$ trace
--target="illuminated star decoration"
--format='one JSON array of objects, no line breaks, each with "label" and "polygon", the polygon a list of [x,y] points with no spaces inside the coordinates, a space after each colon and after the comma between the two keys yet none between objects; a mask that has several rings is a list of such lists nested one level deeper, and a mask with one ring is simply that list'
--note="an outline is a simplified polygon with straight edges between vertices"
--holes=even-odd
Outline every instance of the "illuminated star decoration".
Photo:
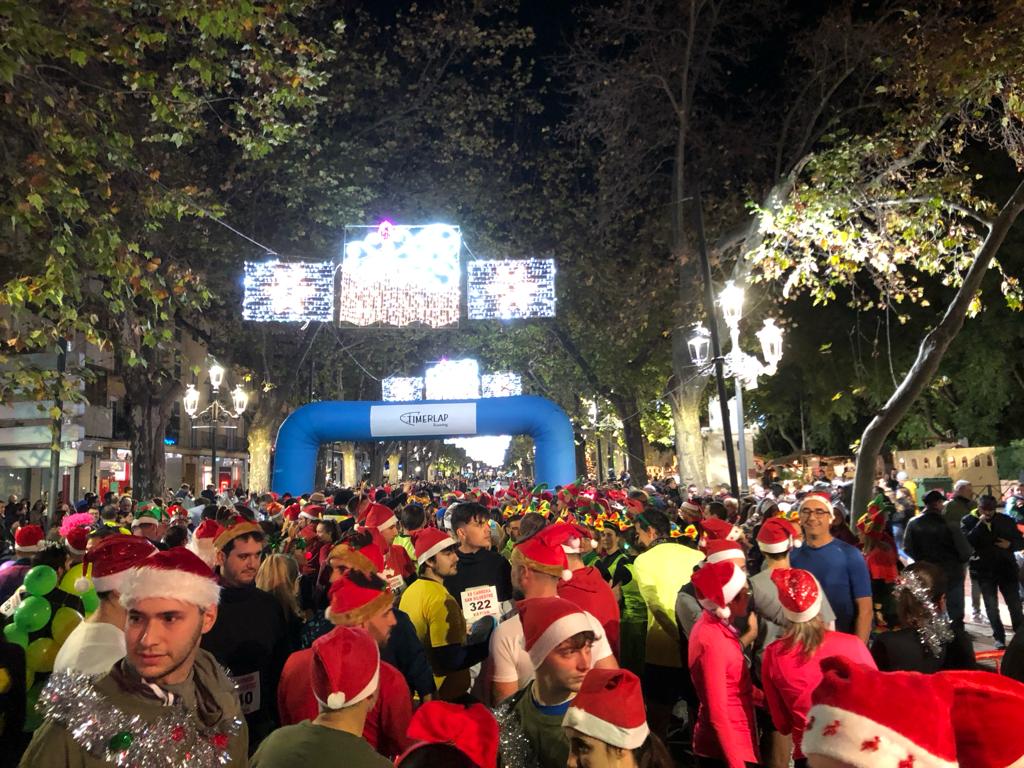
[{"label": "illuminated star decoration", "polygon": [[519,319],[555,316],[555,267],[553,259],[525,259],[521,260],[479,260],[470,262],[467,266],[468,278],[468,318],[473,319]]}]

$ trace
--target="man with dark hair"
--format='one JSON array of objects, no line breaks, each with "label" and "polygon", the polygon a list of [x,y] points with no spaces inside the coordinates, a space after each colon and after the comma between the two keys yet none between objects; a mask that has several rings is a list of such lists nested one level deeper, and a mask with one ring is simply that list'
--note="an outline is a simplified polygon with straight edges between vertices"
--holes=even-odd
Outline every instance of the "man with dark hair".
[{"label": "man with dark hair", "polygon": [[[945,495],[941,490],[933,489],[923,496],[924,512],[909,521],[904,534],[904,551],[916,561],[928,562],[942,569],[947,579],[946,604],[948,615],[954,626],[962,629],[964,622],[964,597],[965,565],[971,557],[971,547],[959,524],[952,527],[944,516]],[[799,567],[794,557],[794,565]]]},{"label": "man with dark hair", "polygon": [[393,543],[403,547],[412,559],[416,558],[411,534],[424,527],[426,520],[425,510],[421,504],[414,502],[405,505],[400,514],[400,520],[403,531],[396,536]]},{"label": "man with dark hair", "polygon": [[453,532],[458,541],[458,571],[444,580],[446,589],[461,606],[469,621],[479,617],[462,600],[462,592],[480,587],[492,587],[492,594],[481,598],[482,592],[473,591],[476,599],[470,602],[478,603],[482,600],[491,600],[491,615],[500,618],[501,613],[500,604],[513,599],[510,562],[491,549],[490,520],[488,510],[480,503],[464,503],[457,506],[451,518]]},{"label": "man with dark hair", "polygon": [[219,579],[222,588],[219,613],[215,624],[203,638],[202,646],[230,671],[237,686],[240,703],[248,723],[250,752],[277,726],[276,691],[282,668],[289,653],[287,622],[280,604],[275,597],[255,587],[255,578],[261,562],[264,534],[259,526],[249,521],[240,521],[222,531],[214,541]]}]

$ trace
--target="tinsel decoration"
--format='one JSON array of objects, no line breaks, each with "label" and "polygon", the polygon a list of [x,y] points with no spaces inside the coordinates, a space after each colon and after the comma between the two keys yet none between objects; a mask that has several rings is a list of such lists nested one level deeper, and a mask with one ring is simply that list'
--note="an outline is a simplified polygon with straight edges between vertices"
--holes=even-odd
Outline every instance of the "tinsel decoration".
[{"label": "tinsel decoration", "polygon": [[236,717],[214,728],[203,727],[181,703],[167,707],[167,712],[154,721],[122,711],[97,690],[88,676],[70,673],[53,674],[38,700],[38,709],[43,717],[64,727],[75,743],[94,757],[125,768],[164,766],[168,768],[182,766],[209,768],[230,765],[232,758],[227,748],[231,739],[240,732],[242,721]]},{"label": "tinsel decoration", "polygon": [[944,647],[955,638],[949,618],[944,611],[940,611],[930,598],[928,589],[917,574],[912,571],[905,571],[901,576],[894,589],[894,595],[898,597],[902,593],[906,592],[922,605],[928,617],[922,624],[915,629],[922,644],[933,658],[940,658]]},{"label": "tinsel decoration", "polygon": [[538,760],[528,738],[522,728],[519,716],[515,709],[515,704],[519,697],[515,695],[494,709],[494,714],[499,726],[499,762],[502,768],[536,768],[539,764]]}]

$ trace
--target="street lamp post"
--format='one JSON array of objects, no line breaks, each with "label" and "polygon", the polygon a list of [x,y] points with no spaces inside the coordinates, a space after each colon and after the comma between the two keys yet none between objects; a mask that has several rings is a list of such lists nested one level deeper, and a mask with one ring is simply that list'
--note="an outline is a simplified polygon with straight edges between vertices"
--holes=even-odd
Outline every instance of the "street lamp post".
[{"label": "street lamp post", "polygon": [[183,407],[193,422],[200,421],[204,423],[199,427],[192,428],[211,428],[212,466],[212,484],[219,490],[217,458],[217,438],[219,426],[242,416],[248,404],[248,396],[239,383],[231,392],[233,409],[226,406],[217,396],[224,380],[225,372],[224,368],[215,362],[208,370],[211,390],[210,402],[204,410],[199,410],[200,393],[194,384],[189,384],[183,398]]},{"label": "street lamp post", "polygon": [[[739,324],[742,317],[744,289],[730,280],[720,294],[718,302],[724,319],[730,331],[731,346],[728,354],[722,358],[726,371],[725,375],[735,380],[736,414],[741,492],[746,493],[749,488],[747,457],[745,449],[745,424],[743,398],[743,389],[756,389],[758,377],[762,375],[774,375],[782,355],[782,331],[772,318],[766,319],[763,327],[756,335],[761,345],[765,363],[743,352],[740,346]],[[691,356],[695,364],[705,366],[709,363],[708,331],[699,327],[689,342]]]}]

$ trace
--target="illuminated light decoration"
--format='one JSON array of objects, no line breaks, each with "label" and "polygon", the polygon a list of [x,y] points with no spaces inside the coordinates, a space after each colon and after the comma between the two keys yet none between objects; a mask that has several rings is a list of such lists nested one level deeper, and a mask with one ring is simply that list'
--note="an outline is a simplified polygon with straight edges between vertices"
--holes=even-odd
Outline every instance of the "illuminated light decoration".
[{"label": "illuminated light decoration", "polygon": [[[341,279],[338,320],[359,326],[384,325],[400,327],[416,323],[436,328],[458,324],[461,294],[460,271],[461,233],[458,227],[442,224],[415,226],[397,225],[385,221],[375,228],[347,228]],[[362,239],[352,239],[350,230],[362,233],[368,231]]]},{"label": "illuminated light decoration", "polygon": [[522,394],[522,380],[518,374],[507,372],[500,372],[491,374],[482,374],[481,379],[481,397],[508,397]]},{"label": "illuminated light decoration", "polygon": [[480,378],[478,361],[471,359],[460,359],[456,360],[442,360],[425,370],[425,384],[426,400],[480,399]]},{"label": "illuminated light decoration", "polygon": [[506,435],[482,436],[463,438],[446,438],[445,443],[462,449],[471,460],[482,463],[490,467],[501,467],[505,462],[505,457],[512,441],[512,437]]},{"label": "illuminated light decoration", "polygon": [[393,402],[409,402],[423,399],[424,381],[423,377],[388,377],[382,380],[382,400]]},{"label": "illuminated light decoration", "polygon": [[467,263],[467,288],[468,318],[473,319],[517,319],[555,317],[555,260],[530,258],[522,260],[478,260]]},{"label": "illuminated light decoration", "polygon": [[331,322],[334,310],[334,267],[331,263],[297,262],[284,262],[277,260],[244,263],[244,277],[243,319],[260,322],[297,322],[316,321]]}]

